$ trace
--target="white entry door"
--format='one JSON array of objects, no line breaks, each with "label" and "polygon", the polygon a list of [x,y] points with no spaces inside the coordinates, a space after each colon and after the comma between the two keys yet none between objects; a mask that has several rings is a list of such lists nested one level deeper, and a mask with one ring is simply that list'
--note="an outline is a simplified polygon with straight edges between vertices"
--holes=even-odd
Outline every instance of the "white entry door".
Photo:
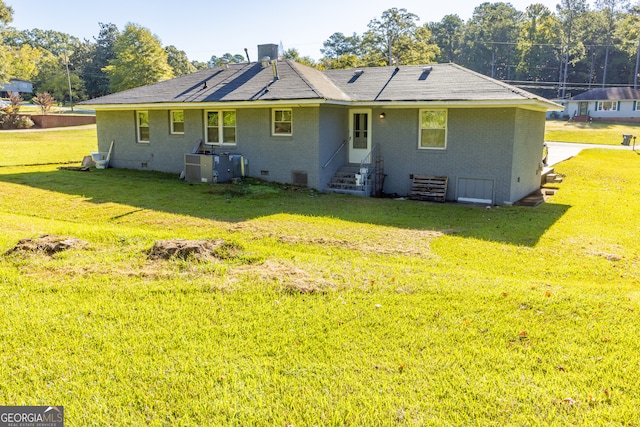
[{"label": "white entry door", "polygon": [[350,117],[349,124],[350,128],[349,143],[349,163],[359,164],[367,156],[371,150],[371,110],[361,109],[350,110]]}]

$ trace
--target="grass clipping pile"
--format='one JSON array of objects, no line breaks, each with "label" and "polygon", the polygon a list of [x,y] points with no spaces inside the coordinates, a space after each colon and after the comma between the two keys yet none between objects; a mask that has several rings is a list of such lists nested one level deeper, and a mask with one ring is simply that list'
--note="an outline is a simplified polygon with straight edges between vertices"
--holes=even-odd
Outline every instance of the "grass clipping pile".
[{"label": "grass clipping pile", "polygon": [[225,242],[223,239],[211,240],[199,240],[172,239],[168,240],[157,240],[149,251],[148,255],[150,259],[157,260],[164,260],[177,259],[184,260],[195,259],[201,261],[208,261],[221,260],[238,257],[240,250],[236,245]]},{"label": "grass clipping pile", "polygon": [[29,253],[38,254],[43,254],[48,256],[52,256],[60,252],[72,249],[82,249],[89,244],[85,241],[80,239],[68,237],[46,234],[34,239],[21,239],[16,246],[5,253],[7,255],[14,254],[25,254]]}]

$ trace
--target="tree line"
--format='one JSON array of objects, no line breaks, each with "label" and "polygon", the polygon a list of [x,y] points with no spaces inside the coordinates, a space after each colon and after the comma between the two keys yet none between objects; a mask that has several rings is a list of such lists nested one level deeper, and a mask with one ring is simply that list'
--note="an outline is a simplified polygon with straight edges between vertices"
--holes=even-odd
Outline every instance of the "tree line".
[{"label": "tree line", "polygon": [[[300,56],[296,49],[285,50],[282,56],[321,69],[454,62],[477,72],[505,81],[550,98],[570,96],[596,86],[625,85],[637,87],[640,55],[640,2],[632,6],[628,0],[596,0],[593,8],[584,0],[561,0],[554,11],[537,2],[520,11],[507,2],[481,3],[466,22],[457,15],[446,15],[440,21],[417,25],[421,18],[405,9],[391,8],[369,22],[366,32],[349,35],[334,32],[323,44],[320,60]],[[33,81],[36,92],[49,92],[58,102],[78,101],[156,82],[218,65],[223,61],[238,63],[247,61],[244,55],[227,53],[221,57],[212,56],[208,62],[191,61],[183,51],[174,46],[163,47],[160,40],[146,28],[130,23],[121,30],[111,23],[99,23],[99,33],[91,40],[81,40],[72,35],[50,30],[33,29],[20,31],[10,26],[13,10],[0,0],[0,81],[17,78]]]}]

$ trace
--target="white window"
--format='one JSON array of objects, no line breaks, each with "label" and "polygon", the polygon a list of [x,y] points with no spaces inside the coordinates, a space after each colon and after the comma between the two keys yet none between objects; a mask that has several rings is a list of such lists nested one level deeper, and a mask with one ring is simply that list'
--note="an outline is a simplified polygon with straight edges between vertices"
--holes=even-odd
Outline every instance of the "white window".
[{"label": "white window", "polygon": [[420,111],[420,131],[418,148],[423,149],[446,149],[447,131],[447,110],[443,109],[426,109]]},{"label": "white window", "polygon": [[149,143],[150,139],[149,115],[148,111],[136,111],[137,143]]},{"label": "white window", "polygon": [[618,101],[598,101],[597,104],[597,110],[600,111],[617,111],[618,109]]},{"label": "white window", "polygon": [[184,134],[184,110],[174,110],[170,112],[171,130],[171,134]]},{"label": "white window", "polygon": [[206,144],[213,145],[236,145],[236,112],[233,110],[224,110],[222,111],[207,111],[205,119],[205,138]]},{"label": "white window", "polygon": [[277,136],[292,136],[292,109],[272,109],[272,135]]}]

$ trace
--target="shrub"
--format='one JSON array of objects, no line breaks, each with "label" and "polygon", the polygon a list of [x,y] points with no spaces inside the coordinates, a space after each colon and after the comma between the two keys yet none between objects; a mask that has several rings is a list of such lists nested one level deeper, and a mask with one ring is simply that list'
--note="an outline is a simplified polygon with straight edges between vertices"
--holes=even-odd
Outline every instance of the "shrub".
[{"label": "shrub", "polygon": [[39,106],[43,115],[45,115],[49,113],[53,105],[55,105],[55,99],[47,92],[42,93],[37,93],[36,96],[32,100],[35,105]]}]

